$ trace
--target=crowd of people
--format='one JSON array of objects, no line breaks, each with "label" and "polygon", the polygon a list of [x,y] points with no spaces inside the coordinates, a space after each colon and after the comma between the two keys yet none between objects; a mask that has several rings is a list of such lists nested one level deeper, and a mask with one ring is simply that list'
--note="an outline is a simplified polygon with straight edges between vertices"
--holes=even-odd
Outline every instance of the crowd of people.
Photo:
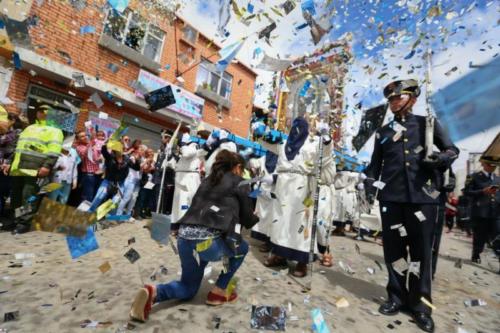
[{"label": "crowd of people", "polygon": [[[157,154],[138,139],[132,141],[128,135],[124,135],[117,140],[106,137],[106,132],[90,127],[76,132],[75,136],[65,139],[60,129],[47,124],[46,118],[50,108],[44,105],[36,111],[36,122],[28,127],[27,122],[19,116],[0,107],[0,215],[2,219],[2,229],[19,233],[30,231],[30,219],[36,212],[45,184],[57,183],[56,189],[47,193],[47,197],[62,204],[78,207],[84,202],[87,206],[85,210],[93,212],[108,199],[112,199],[116,207],[111,213],[133,221],[151,217],[159,190],[164,153]],[[165,190],[167,194],[161,211],[170,214],[173,196],[173,171],[169,165],[167,174]],[[162,152],[172,137],[165,133],[162,137]],[[175,151],[168,158],[174,161],[178,156]]]},{"label": "crowd of people", "polygon": [[[36,109],[36,122],[23,129],[17,116],[0,109],[1,213],[8,216],[2,228],[20,233],[30,230],[30,219],[36,211],[45,184],[56,183],[60,185],[48,194],[50,199],[94,212],[111,199],[114,208],[107,214],[131,220],[149,218],[155,207],[171,218],[173,232],[176,236],[182,268],[181,280],[166,284],[146,285],[137,292],[130,314],[133,319],[146,321],[153,304],[167,300],[192,298],[198,291],[207,262],[222,260],[225,267],[207,298],[207,304],[217,305],[235,301],[237,296],[232,279],[248,251],[248,245],[241,235],[241,227],[249,228],[253,237],[263,241],[260,251],[270,253],[264,264],[269,267],[286,266],[289,261],[297,262],[291,274],[302,279],[310,272],[308,265],[318,257],[321,265],[332,266],[333,257],[329,250],[329,238],[335,228],[342,235],[346,221],[352,221],[358,230],[358,240],[374,229],[381,231],[384,256],[389,276],[387,288],[389,297],[379,310],[383,315],[394,315],[402,309],[410,310],[418,327],[427,332],[433,332],[431,285],[436,269],[441,233],[445,224],[450,232],[455,223],[473,234],[472,261],[479,264],[486,242],[492,242],[495,250],[499,251],[500,179],[495,174],[495,161],[482,160],[483,170],[471,176],[458,200],[451,194],[456,187],[451,166],[460,152],[437,121],[433,129],[433,141],[438,150],[429,155],[426,151],[426,118],[411,113],[420,91],[415,80],[394,81],[383,90],[395,119],[377,130],[371,162],[362,174],[338,169],[333,153],[332,130],[322,118],[304,114],[294,120],[288,137],[277,143],[262,156],[238,150],[228,131],[223,129],[204,134],[184,132],[175,137],[163,132],[161,136],[161,148],[156,151],[122,133],[107,137],[105,132],[90,126],[77,132],[73,140],[64,140],[63,133],[46,122],[49,106]],[[9,200],[11,210],[5,209]]]}]

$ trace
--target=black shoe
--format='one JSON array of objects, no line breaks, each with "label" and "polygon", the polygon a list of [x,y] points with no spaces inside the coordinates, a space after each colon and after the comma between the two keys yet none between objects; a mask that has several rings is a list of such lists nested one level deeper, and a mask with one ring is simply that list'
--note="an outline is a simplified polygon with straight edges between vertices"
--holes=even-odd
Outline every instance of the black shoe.
[{"label": "black shoe", "polygon": [[13,229],[12,234],[23,234],[29,232],[31,228],[30,225],[26,224],[18,224],[14,230]]},{"label": "black shoe", "polygon": [[2,224],[2,227],[1,225],[0,230],[7,231],[13,231],[16,227],[16,223],[4,223],[6,224]]},{"label": "black shoe", "polygon": [[378,311],[382,314],[384,315],[391,316],[398,314],[402,307],[403,306],[393,301],[387,301],[379,307]]},{"label": "black shoe", "polygon": [[481,260],[480,257],[473,257],[471,260],[472,263],[481,264]]},{"label": "black shoe", "polygon": [[414,313],[413,317],[418,327],[422,330],[426,332],[434,332],[434,328],[435,328],[433,320],[430,314],[425,313],[421,312],[417,312],[415,313]]}]

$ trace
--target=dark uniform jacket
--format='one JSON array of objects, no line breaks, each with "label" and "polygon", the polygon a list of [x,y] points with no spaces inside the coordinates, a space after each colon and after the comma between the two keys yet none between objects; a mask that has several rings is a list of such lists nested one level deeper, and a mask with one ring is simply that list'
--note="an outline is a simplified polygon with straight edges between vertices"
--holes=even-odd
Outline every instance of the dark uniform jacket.
[{"label": "dark uniform jacket", "polygon": [[[157,157],[155,165],[155,170],[153,176],[153,183],[160,186],[163,171],[162,166],[164,160],[166,156],[165,149],[163,145]],[[171,185],[175,184],[175,171],[172,167],[167,167],[165,171],[165,185]],[[179,159],[174,153],[170,158]]]},{"label": "dark uniform jacket", "polygon": [[490,218],[499,218],[500,212],[500,191],[497,191],[495,195],[487,195],[483,193],[483,189],[492,185],[500,185],[500,178],[494,174],[488,176],[485,172],[481,171],[480,172],[474,173],[464,189],[464,193],[471,198],[472,203],[471,208],[471,217]]},{"label": "dark uniform jacket", "polygon": [[249,196],[250,189],[248,185],[242,186],[237,186],[244,179],[230,172],[226,172],[218,185],[213,186],[208,178],[204,179],[193,198],[191,205],[186,213],[179,221],[180,224],[201,225],[220,230],[226,233],[234,230],[234,226],[238,223],[250,230],[258,221],[258,217],[253,214],[253,208],[251,200]]},{"label": "dark uniform jacket", "polygon": [[[378,179],[386,185],[378,193],[378,200],[382,201],[423,204],[439,204],[439,195],[435,195],[440,190],[443,172],[450,166],[454,159],[450,159],[449,163],[445,168],[437,170],[421,165],[425,155],[425,131],[426,117],[415,115],[410,113],[403,119],[396,119],[376,131],[374,150],[370,164],[364,173],[373,181]],[[452,142],[439,123],[435,120],[434,133],[434,144],[441,151],[452,150],[458,157],[459,149]],[[406,128],[397,140],[397,130],[400,125]]]}]

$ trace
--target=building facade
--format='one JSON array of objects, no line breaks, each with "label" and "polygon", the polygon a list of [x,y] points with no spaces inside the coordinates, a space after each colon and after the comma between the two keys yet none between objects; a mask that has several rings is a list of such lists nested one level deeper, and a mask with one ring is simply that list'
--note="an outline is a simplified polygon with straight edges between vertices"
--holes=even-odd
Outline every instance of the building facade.
[{"label": "building facade", "polygon": [[[204,129],[225,128],[242,137],[248,137],[256,74],[251,68],[238,61],[231,63],[223,73],[216,71],[213,65],[218,59],[220,47],[190,25],[187,20],[165,12],[158,8],[149,8],[141,1],[131,1],[123,11],[112,8],[105,0],[87,1],[31,1],[17,2],[9,0],[2,2],[3,24],[0,33],[0,99],[9,111],[26,113],[32,119],[37,105],[50,104],[55,110],[54,121],[60,124],[66,134],[82,129],[88,121],[102,129],[113,129],[123,122],[128,123],[130,136],[149,140],[154,147],[161,129],[173,129],[180,121],[195,128],[201,125]],[[146,92],[171,84],[177,104],[150,113],[142,95]]]}]

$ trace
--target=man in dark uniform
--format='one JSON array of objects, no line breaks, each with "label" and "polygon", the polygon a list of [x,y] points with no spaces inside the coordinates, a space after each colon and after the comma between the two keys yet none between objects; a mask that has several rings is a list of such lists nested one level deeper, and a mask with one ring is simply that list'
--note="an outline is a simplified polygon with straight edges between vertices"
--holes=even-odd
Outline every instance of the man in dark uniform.
[{"label": "man in dark uniform", "polygon": [[387,287],[388,301],[379,307],[379,311],[385,315],[396,315],[402,307],[410,310],[418,327],[427,332],[434,332],[434,323],[431,317],[431,308],[425,304],[431,302],[431,271],[433,233],[438,214],[440,177],[458,156],[459,150],[454,145],[436,120],[434,128],[434,144],[441,150],[424,161],[425,149],[426,118],[412,114],[411,110],[420,92],[418,84],[415,80],[394,81],[384,88],[384,96],[388,99],[390,108],[394,115],[394,120],[377,130],[371,162],[365,172],[367,176],[366,189],[378,188],[378,199],[380,203],[384,256],[388,271],[389,279]]},{"label": "man in dark uniform", "polygon": [[500,193],[499,189],[500,183],[500,178],[494,174],[496,165],[483,158],[481,162],[483,170],[473,174],[470,180],[465,187],[464,193],[471,198],[472,204],[471,211],[471,215],[473,231],[473,239],[472,262],[481,263],[480,254],[483,252],[485,244],[490,236],[492,241],[500,234]]}]

